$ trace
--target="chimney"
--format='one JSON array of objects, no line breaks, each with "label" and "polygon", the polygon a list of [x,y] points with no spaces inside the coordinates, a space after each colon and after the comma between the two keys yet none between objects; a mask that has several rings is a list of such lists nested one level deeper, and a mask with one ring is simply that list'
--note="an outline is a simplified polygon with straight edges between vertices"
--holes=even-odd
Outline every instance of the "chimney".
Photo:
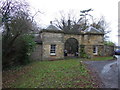
[{"label": "chimney", "polygon": [[50,21],[51,26],[52,25],[52,21]]}]

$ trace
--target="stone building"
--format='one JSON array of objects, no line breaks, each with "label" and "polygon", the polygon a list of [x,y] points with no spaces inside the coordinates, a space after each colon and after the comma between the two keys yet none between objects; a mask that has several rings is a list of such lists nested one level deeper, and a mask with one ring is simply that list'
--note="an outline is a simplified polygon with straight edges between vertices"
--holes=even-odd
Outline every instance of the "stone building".
[{"label": "stone building", "polygon": [[67,56],[67,57],[69,56],[86,57],[103,56],[105,55],[105,50],[103,40],[104,34],[101,30],[97,30],[97,29],[91,26],[87,28],[87,29],[83,31],[79,31],[78,33],[72,33],[64,32],[64,31],[59,29],[53,25],[52,24],[45,29],[41,30],[39,35],[36,39],[37,45],[35,50],[32,55],[34,59],[41,60],[49,60],[62,59]]}]

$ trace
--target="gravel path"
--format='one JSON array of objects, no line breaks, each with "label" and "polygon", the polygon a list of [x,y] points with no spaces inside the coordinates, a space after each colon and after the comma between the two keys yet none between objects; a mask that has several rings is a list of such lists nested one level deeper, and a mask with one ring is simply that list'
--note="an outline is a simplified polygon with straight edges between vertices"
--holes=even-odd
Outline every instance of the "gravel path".
[{"label": "gravel path", "polygon": [[118,88],[118,67],[117,60],[109,60],[105,61],[84,61],[83,63],[87,64],[89,68],[93,69],[99,76],[101,80],[104,85],[103,89],[104,88]]}]

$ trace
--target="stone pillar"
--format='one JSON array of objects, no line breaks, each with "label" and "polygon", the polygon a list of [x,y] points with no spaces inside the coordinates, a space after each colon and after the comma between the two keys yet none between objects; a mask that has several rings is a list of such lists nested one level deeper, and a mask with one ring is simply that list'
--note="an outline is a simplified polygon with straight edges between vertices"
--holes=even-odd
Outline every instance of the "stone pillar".
[{"label": "stone pillar", "polygon": [[91,45],[85,45],[85,51],[88,56],[88,57],[93,58],[93,46]]},{"label": "stone pillar", "polygon": [[104,56],[105,54],[104,45],[98,45],[98,56]]},{"label": "stone pillar", "polygon": [[78,45],[78,57],[80,57],[80,45]]}]

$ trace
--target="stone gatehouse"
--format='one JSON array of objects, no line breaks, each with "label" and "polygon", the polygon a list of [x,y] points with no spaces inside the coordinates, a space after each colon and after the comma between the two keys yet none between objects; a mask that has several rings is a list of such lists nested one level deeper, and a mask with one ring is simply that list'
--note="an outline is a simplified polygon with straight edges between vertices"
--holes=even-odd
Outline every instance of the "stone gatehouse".
[{"label": "stone gatehouse", "polygon": [[[41,30],[39,35],[36,40],[37,44],[36,48],[33,55],[34,59],[43,60],[49,60],[58,59],[62,59],[66,56],[72,56],[82,57],[82,55],[84,55],[88,57],[100,56],[104,56],[104,53],[102,52],[106,51],[104,49],[103,39],[104,35],[102,31],[98,30],[95,28],[91,26],[85,30],[78,33],[69,33],[62,31],[64,30],[59,30],[58,28],[53,25],[51,25],[45,29]],[[66,52],[66,55],[65,54]]]}]

